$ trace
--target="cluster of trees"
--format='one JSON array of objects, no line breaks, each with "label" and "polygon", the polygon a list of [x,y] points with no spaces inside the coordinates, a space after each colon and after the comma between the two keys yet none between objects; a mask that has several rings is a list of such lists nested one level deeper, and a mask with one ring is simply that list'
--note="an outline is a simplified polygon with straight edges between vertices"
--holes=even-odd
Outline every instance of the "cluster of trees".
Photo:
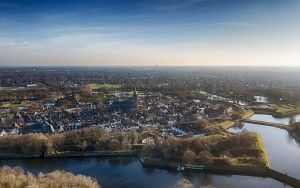
[{"label": "cluster of trees", "polygon": [[215,160],[213,159],[218,158],[218,163],[229,164],[230,162],[230,157],[234,158],[243,157],[250,157],[259,159],[260,151],[259,149],[255,149],[255,145],[257,141],[255,136],[254,137],[249,134],[242,135],[214,135],[202,137],[198,137],[186,138],[179,139],[174,137],[170,137],[158,139],[152,144],[144,146],[142,154],[144,158],[153,159],[160,159],[165,161],[181,163],[190,164],[195,164],[200,163],[205,165],[210,166],[214,165]]},{"label": "cluster of trees", "polygon": [[156,140],[154,144],[145,145],[142,152],[143,158],[160,159],[165,161],[174,162],[183,162],[188,164],[197,163],[203,163],[206,165],[213,165],[213,156],[211,153],[213,144],[216,140],[221,139],[213,136],[208,136],[210,137],[198,138],[194,137],[190,138],[185,138],[179,139],[175,137],[168,137],[164,139],[160,139]]},{"label": "cluster of trees", "polygon": [[67,132],[63,134],[59,134],[51,135],[49,138],[50,143],[52,144],[49,152],[62,151],[111,151],[124,150],[128,150],[132,149],[133,144],[137,144],[139,141],[139,136],[136,132],[132,131],[126,132],[113,132],[107,133],[104,129],[100,128],[86,128],[78,130]]},{"label": "cluster of trees", "polygon": [[297,135],[297,137],[300,137],[300,122],[298,122],[291,125],[291,131]]},{"label": "cluster of trees", "polygon": [[43,153],[41,152],[46,150],[48,145],[48,138],[46,135],[40,134],[26,134],[28,135],[24,135],[10,136],[0,137],[0,153],[17,153],[23,155],[38,155],[42,154]]},{"label": "cluster of trees", "polygon": [[197,122],[192,123],[192,127],[193,125],[195,129],[199,129],[205,132],[207,136],[208,135],[227,135],[227,132],[223,130],[223,129],[218,126],[211,126],[209,125],[209,121],[206,119],[200,119],[196,121]]},{"label": "cluster of trees", "polygon": [[54,171],[49,173],[43,174],[45,173],[40,173],[36,176],[30,173],[23,171],[20,167],[11,168],[6,166],[1,168],[0,169],[0,187],[11,188],[37,187],[50,188],[63,188],[61,187],[68,188],[100,188],[100,185],[93,179],[87,176],[81,175],[74,175],[71,173],[60,171]]},{"label": "cluster of trees", "polygon": [[65,109],[70,108],[76,107],[78,104],[77,99],[76,101],[76,96],[71,95],[69,96],[68,96],[64,98],[58,99],[57,101],[57,105],[60,107]]},{"label": "cluster of trees", "polygon": [[42,134],[31,134],[11,136],[0,137],[0,154],[11,153],[25,155],[23,156],[40,155],[49,154],[57,152],[70,151],[107,151],[128,150],[132,149],[133,144],[140,142],[142,138],[134,131],[124,132],[113,132],[107,133],[104,129],[100,128],[87,128],[59,134],[48,135]]}]

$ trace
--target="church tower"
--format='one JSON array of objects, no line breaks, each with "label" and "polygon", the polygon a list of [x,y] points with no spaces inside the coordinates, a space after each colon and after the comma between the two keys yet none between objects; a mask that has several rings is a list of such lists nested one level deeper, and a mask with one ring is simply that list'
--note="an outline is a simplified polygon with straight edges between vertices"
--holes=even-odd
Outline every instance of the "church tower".
[{"label": "church tower", "polygon": [[136,87],[132,97],[133,102],[133,106],[135,109],[138,108],[138,97],[136,89]]}]

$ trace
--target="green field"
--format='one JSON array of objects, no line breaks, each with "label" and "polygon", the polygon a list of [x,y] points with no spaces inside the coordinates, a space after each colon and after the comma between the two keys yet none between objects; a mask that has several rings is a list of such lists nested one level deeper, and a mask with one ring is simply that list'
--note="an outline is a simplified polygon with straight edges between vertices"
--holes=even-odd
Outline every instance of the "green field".
[{"label": "green field", "polygon": [[282,106],[278,106],[274,114],[274,116],[281,117],[289,116],[298,114],[299,112],[300,114],[300,107],[294,107]]},{"label": "green field", "polygon": [[[224,120],[226,121],[219,122],[217,125],[221,127],[225,130],[229,129],[230,128],[236,124],[238,122],[231,120]],[[244,110],[241,115],[242,117],[242,119],[246,119],[251,116],[253,115],[253,111],[249,109],[250,110]]]},{"label": "green field", "polygon": [[255,113],[250,109],[245,109],[241,115],[242,115],[242,119],[246,119],[253,115]]},{"label": "green field", "polygon": [[92,83],[87,85],[89,86],[87,87],[91,87],[93,90],[102,89],[119,89],[123,86],[119,84],[104,84]]},{"label": "green field", "polygon": [[230,128],[236,124],[236,122],[231,120],[228,120],[224,121],[220,123],[217,124],[225,130],[229,129]]},{"label": "green field", "polygon": [[32,103],[28,101],[24,101],[20,102],[1,102],[0,105],[1,108],[5,108],[18,107],[23,107],[27,106],[26,107],[31,105]]},{"label": "green field", "polygon": [[256,141],[256,146],[260,151],[261,149],[262,155],[262,160],[266,167],[270,168],[270,163],[268,159],[267,152],[266,152],[262,137],[261,136],[260,134],[255,132],[254,132],[249,133],[253,135],[252,136],[256,137],[257,143]]}]

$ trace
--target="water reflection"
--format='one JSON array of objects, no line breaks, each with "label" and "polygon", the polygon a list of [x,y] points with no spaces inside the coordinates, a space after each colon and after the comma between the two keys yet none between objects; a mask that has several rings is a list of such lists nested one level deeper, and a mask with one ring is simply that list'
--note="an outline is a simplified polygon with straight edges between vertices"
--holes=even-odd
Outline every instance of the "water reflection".
[{"label": "water reflection", "polygon": [[231,132],[238,133],[247,131],[256,132],[260,133],[263,138],[264,144],[266,148],[270,163],[272,168],[281,172],[286,173],[297,178],[300,178],[300,165],[299,161],[300,155],[300,146],[298,142],[294,139],[291,136],[286,130],[284,130],[272,127],[247,123],[245,122],[243,126],[239,125],[228,130]]},{"label": "water reflection", "polygon": [[137,159],[133,157],[129,158],[131,157],[122,158],[118,157],[109,157],[111,158],[106,158],[107,161],[108,159],[109,164],[114,167],[115,166],[126,166],[135,161]]},{"label": "water reflection", "polygon": [[242,106],[248,105],[247,104],[247,102],[246,101],[238,100],[230,99],[223,97],[213,94],[203,91],[198,92],[200,93],[207,97],[207,99],[212,100],[226,101],[232,103],[238,104]]},{"label": "water reflection", "polygon": [[252,119],[250,120],[266,121],[275,123],[279,123],[283,124],[288,125],[291,123],[295,122],[299,122],[300,120],[300,114],[296,115],[292,117],[280,118],[276,118],[271,115],[261,114],[255,114],[248,119]]},{"label": "water reflection", "polygon": [[264,179],[264,178],[241,176],[235,175],[222,175],[208,174],[186,171],[180,173],[172,169],[146,168],[141,165],[137,158],[133,157],[101,157],[99,158],[78,158],[72,159],[68,158],[60,159],[33,159],[11,160],[1,160],[0,162],[1,166],[6,165],[13,166],[19,166],[26,170],[30,171],[35,174],[41,171],[46,172],[52,171],[57,169],[69,171],[75,174],[82,174],[90,176],[98,180],[104,188],[130,188],[134,187],[139,188],[151,188],[155,187],[174,188],[177,182],[184,177],[192,181],[195,187],[208,186],[220,187],[241,188],[239,187],[251,188],[257,186],[262,188],[267,187],[281,188],[285,186],[281,183],[268,178]]}]

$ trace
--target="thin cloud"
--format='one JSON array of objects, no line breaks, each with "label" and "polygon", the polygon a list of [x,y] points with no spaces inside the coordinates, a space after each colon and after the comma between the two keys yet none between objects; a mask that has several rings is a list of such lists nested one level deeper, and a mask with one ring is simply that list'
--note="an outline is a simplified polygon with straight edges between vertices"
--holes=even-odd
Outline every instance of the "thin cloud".
[{"label": "thin cloud", "polygon": [[196,49],[200,47],[204,47],[208,46],[208,44],[204,42],[182,42],[184,43],[179,43],[175,45],[181,48],[189,48]]},{"label": "thin cloud", "polygon": [[242,22],[221,22],[212,24],[209,25],[218,26],[227,26],[232,27],[230,26],[235,27],[262,27],[262,25],[254,23]]},{"label": "thin cloud", "polygon": [[170,3],[162,4],[155,6],[155,9],[160,10],[175,10],[185,8],[193,5],[197,3],[206,1],[208,0],[184,0],[186,1],[182,1],[175,3],[174,2]]}]

